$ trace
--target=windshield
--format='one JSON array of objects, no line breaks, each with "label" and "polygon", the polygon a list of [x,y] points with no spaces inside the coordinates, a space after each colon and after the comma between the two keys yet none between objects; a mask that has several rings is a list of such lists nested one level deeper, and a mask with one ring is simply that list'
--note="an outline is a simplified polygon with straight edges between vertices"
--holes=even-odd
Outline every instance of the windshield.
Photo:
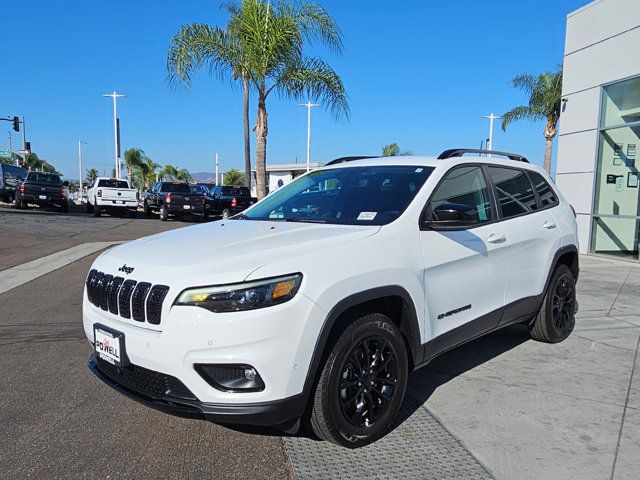
[{"label": "windshield", "polygon": [[185,183],[166,183],[161,186],[161,192],[187,193],[187,194],[191,193],[189,184]]},{"label": "windshield", "polygon": [[31,182],[46,183],[53,185],[61,185],[61,181],[59,176],[54,174],[41,173],[35,172],[30,172],[27,177],[27,181]]},{"label": "windshield", "polygon": [[113,188],[127,189],[129,188],[128,183],[127,181],[114,179],[101,179],[98,183],[98,187]]},{"label": "windshield", "polygon": [[369,166],[365,167],[346,167],[314,171],[297,179],[286,186],[275,191],[254,207],[245,212],[240,218],[252,220],[276,220],[327,223],[337,224],[382,225],[389,223],[399,217],[408,206],[433,170],[433,167],[407,166]]}]

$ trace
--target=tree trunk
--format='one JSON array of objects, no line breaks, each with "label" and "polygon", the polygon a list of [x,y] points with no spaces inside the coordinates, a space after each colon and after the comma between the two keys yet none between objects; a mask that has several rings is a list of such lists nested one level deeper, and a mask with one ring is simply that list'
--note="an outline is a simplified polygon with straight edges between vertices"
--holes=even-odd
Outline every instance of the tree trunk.
[{"label": "tree trunk", "polygon": [[545,127],[544,134],[546,142],[545,149],[544,162],[543,166],[546,171],[551,175],[552,154],[553,148],[553,140],[556,134],[556,126],[555,122],[548,121]]},{"label": "tree trunk", "polygon": [[266,99],[264,95],[264,86],[259,90],[258,110],[256,128],[256,163],[257,185],[257,196],[259,201],[267,195],[266,187],[266,152],[268,128],[266,105]]},{"label": "tree trunk", "polygon": [[132,166],[128,164],[127,165],[127,178],[130,185],[131,185],[132,179]]},{"label": "tree trunk", "polygon": [[249,79],[243,76],[243,115],[244,137],[245,174],[245,178],[244,182],[245,186],[251,188],[251,167],[250,144],[249,117]]}]

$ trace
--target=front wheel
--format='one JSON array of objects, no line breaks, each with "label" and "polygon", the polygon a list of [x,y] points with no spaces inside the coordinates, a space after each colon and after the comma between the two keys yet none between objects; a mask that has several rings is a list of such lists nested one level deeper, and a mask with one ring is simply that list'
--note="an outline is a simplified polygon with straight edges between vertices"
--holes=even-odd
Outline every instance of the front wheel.
[{"label": "front wheel", "polygon": [[146,217],[150,217],[152,213],[152,212],[147,202],[144,202],[143,207],[143,212]]},{"label": "front wheel", "polygon": [[159,215],[161,221],[167,221],[168,219],[168,213],[167,209],[165,205],[162,205],[160,209]]},{"label": "front wheel", "polygon": [[565,265],[559,265],[555,271],[548,286],[541,309],[530,326],[530,336],[536,340],[548,343],[559,343],[569,336],[575,325],[575,314],[576,300],[575,277],[569,268]]},{"label": "front wheel", "polygon": [[398,328],[388,317],[377,313],[364,315],[349,325],[335,343],[324,365],[312,399],[310,421],[311,427],[316,435],[335,444],[350,448],[362,447],[379,439],[389,431],[402,403],[406,388],[408,372],[408,360],[404,341]]},{"label": "front wheel", "polygon": [[92,209],[94,217],[100,217],[102,213],[102,209],[99,205],[95,204]]}]

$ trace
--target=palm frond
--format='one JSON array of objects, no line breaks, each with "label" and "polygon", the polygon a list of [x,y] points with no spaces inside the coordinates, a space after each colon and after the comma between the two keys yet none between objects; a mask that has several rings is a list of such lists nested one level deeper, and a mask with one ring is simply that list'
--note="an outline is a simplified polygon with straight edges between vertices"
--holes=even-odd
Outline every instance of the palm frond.
[{"label": "palm frond", "polygon": [[343,47],[342,34],[337,24],[325,9],[319,4],[307,2],[303,0],[292,4],[282,1],[278,4],[278,11],[282,14],[287,15],[294,19],[296,23],[299,27],[303,35],[310,43],[319,42],[336,52],[341,54]]},{"label": "palm frond", "polygon": [[519,74],[511,80],[512,85],[516,88],[520,89],[524,91],[530,95],[535,91],[537,83],[537,78],[530,74]]},{"label": "palm frond", "polygon": [[531,107],[530,105],[522,106],[518,106],[510,110],[502,115],[502,130],[505,131],[508,126],[514,122],[521,120],[541,120],[545,118],[544,113],[541,111]]},{"label": "palm frond", "polygon": [[323,107],[328,109],[336,119],[345,116],[348,120],[350,112],[348,104],[348,98],[341,78],[329,65],[317,58],[301,58],[296,61],[288,64],[277,81],[270,89],[276,88],[280,95],[288,98],[299,99],[311,99],[319,101]]}]

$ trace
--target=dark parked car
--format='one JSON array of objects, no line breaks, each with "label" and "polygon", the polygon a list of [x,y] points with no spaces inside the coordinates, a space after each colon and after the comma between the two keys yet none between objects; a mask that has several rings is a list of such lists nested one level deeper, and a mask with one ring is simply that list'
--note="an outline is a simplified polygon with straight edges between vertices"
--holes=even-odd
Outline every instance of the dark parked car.
[{"label": "dark parked car", "polygon": [[0,164],[0,198],[9,203],[14,203],[16,191],[18,187],[27,176],[29,170],[17,166],[6,164]]},{"label": "dark parked car", "polygon": [[184,215],[191,215],[191,218],[198,220],[206,219],[208,213],[205,208],[205,196],[201,193],[192,193],[189,183],[173,182],[166,182],[162,181],[154,184],[151,189],[145,192],[143,200],[143,209],[146,216],[150,216],[153,211],[158,211],[160,215],[160,220],[165,221],[172,215],[182,220]]},{"label": "dark parked car", "polygon": [[22,209],[27,208],[27,204],[36,204],[40,206],[52,206],[57,208],[63,212],[68,212],[69,206],[65,185],[58,174],[38,172],[29,172],[24,182],[20,184],[16,192],[15,201],[14,201],[16,208]]},{"label": "dark parked car", "polygon": [[222,186],[215,186],[210,190],[211,196],[214,200],[213,205],[212,215],[220,216],[226,218],[241,212],[247,209],[251,205],[257,201],[251,194],[248,187],[240,186],[242,187],[221,185]]}]

